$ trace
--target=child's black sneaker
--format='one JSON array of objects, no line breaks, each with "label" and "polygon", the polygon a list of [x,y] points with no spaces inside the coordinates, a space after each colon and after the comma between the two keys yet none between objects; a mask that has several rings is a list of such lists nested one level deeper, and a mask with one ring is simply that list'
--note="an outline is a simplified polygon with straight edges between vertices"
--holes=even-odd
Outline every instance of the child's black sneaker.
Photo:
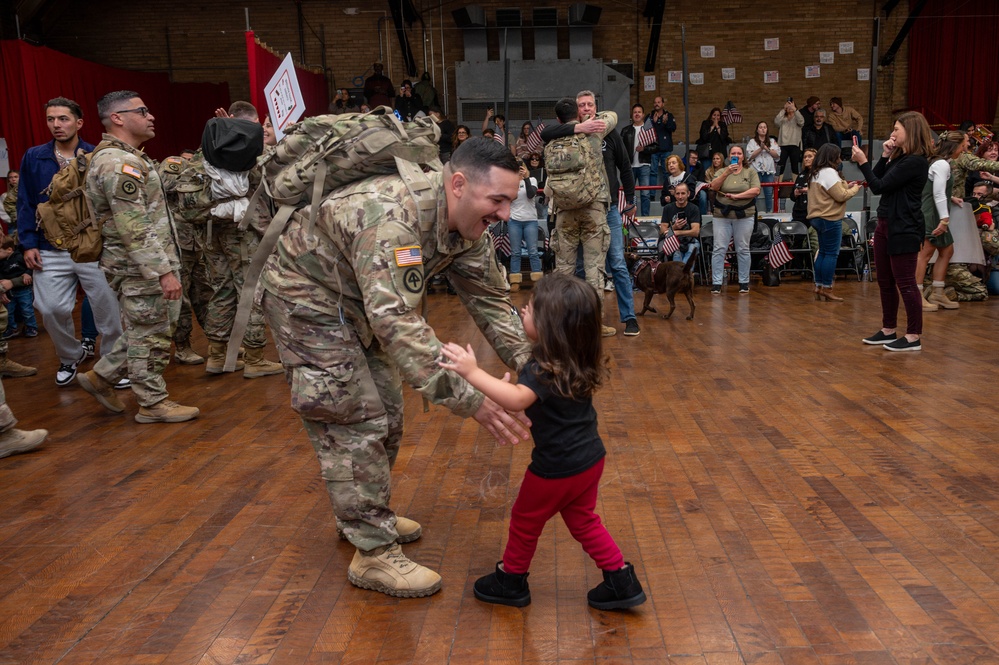
[{"label": "child's black sneaker", "polygon": [[646,602],[646,596],[635,574],[632,564],[626,563],[624,568],[614,571],[603,571],[604,582],[587,593],[588,604],[592,607],[602,610],[623,609],[634,607]]},{"label": "child's black sneaker", "polygon": [[474,583],[474,594],[476,598],[484,602],[499,604],[515,607],[524,607],[530,604],[531,600],[529,586],[527,580],[529,573],[519,574],[511,574],[504,571],[501,566],[502,562],[498,562],[494,573],[480,578]]}]

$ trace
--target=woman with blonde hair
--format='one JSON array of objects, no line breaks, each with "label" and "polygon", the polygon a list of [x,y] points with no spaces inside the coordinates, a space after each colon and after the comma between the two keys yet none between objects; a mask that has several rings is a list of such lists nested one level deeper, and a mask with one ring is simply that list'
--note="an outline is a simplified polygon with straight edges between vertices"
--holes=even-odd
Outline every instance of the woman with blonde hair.
[{"label": "woman with blonde hair", "polygon": [[[877,224],[874,236],[874,255],[882,307],[882,329],[862,340],[865,344],[882,345],[889,351],[917,351],[921,349],[922,319],[922,297],[916,279],[916,267],[919,253],[925,234],[925,224],[922,212],[922,191],[928,179],[929,159],[933,150],[932,138],[926,118],[917,112],[906,112],[897,117],[890,137],[883,143],[883,153],[877,164],[872,168],[863,150],[855,144],[852,149],[852,159],[861,169],[873,193],[881,196],[877,212]],[[900,296],[905,308],[907,327],[904,337],[898,337],[896,332],[898,307]]]}]

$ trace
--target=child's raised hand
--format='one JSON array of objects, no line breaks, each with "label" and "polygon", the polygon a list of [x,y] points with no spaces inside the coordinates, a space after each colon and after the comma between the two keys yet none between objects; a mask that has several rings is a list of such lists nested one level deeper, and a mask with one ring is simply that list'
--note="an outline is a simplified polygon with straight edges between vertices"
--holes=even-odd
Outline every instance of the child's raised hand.
[{"label": "child's raised hand", "polygon": [[468,344],[464,348],[457,344],[449,342],[442,346],[441,352],[447,360],[439,362],[440,366],[454,371],[462,377],[466,377],[472,372],[477,369],[477,361],[472,347]]}]

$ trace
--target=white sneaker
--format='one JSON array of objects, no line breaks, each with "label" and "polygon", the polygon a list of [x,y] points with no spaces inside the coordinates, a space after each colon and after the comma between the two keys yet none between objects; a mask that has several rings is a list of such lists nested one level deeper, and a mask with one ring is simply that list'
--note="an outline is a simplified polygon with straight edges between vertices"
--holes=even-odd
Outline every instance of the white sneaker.
[{"label": "white sneaker", "polygon": [[65,386],[73,382],[76,376],[78,367],[87,357],[87,351],[81,348],[81,357],[75,362],[68,365],[64,364],[60,364],[56,374],[55,381],[56,385],[61,386]]}]

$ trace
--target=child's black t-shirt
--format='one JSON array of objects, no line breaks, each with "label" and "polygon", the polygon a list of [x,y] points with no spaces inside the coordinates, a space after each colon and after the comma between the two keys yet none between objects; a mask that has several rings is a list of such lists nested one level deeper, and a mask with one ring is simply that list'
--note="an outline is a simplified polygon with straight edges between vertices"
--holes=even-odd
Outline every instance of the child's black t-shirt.
[{"label": "child's black t-shirt", "polygon": [[529,471],[543,478],[563,478],[582,473],[605,456],[606,452],[597,430],[597,416],[591,399],[571,400],[554,393],[550,383],[550,375],[540,370],[536,361],[532,358],[519,373],[518,383],[531,389],[539,398],[524,412],[532,422],[531,431],[534,443]]}]

